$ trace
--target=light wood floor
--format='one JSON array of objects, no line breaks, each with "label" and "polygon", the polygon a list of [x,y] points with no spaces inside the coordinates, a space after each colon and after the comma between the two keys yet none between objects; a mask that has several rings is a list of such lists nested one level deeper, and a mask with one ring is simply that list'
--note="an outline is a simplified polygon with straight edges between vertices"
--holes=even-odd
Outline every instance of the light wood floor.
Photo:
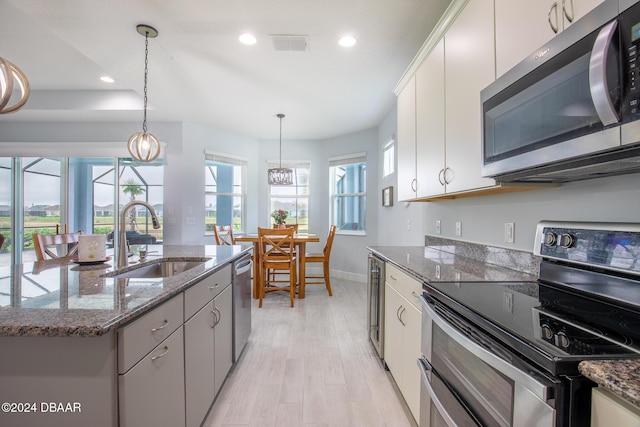
[{"label": "light wood floor", "polygon": [[398,395],[391,376],[382,367],[367,339],[366,312],[366,284],[336,280],[332,281],[333,297],[329,297],[323,285],[307,286],[305,300],[295,299],[295,308],[290,308],[288,293],[272,293],[266,296],[261,309],[253,305],[252,332],[241,358],[229,375],[208,416],[203,425],[207,427],[242,426],[310,427],[315,426],[414,427],[415,423],[402,399]]}]

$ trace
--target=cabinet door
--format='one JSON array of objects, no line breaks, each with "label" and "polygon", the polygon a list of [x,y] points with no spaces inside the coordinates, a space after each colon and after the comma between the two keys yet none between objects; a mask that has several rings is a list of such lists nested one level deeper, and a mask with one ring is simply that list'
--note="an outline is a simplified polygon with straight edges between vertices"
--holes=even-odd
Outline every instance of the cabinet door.
[{"label": "cabinet door", "polygon": [[183,338],[183,327],[181,326],[125,374],[119,376],[119,414],[121,427],[156,426],[173,426],[177,427],[185,425],[184,353]]},{"label": "cabinet door", "polygon": [[[495,36],[496,58],[496,69],[498,77],[516,65],[548,41],[555,35],[548,22],[548,15],[553,2],[549,0],[495,0]],[[559,30],[562,30],[562,9],[561,4],[557,11],[557,15],[559,22]],[[552,12],[552,19],[555,23],[555,14]]]},{"label": "cabinet door", "polygon": [[412,413],[415,420],[420,420],[420,384],[421,380],[420,373],[417,362],[421,354],[421,311],[411,304],[405,304],[406,309],[402,315],[402,319],[405,324],[404,328],[403,341],[403,384],[402,393],[408,406]]},{"label": "cabinet door", "polygon": [[233,307],[232,292],[232,286],[228,286],[225,290],[218,295],[213,301],[213,308],[217,313],[217,321],[214,328],[214,343],[215,371],[214,375],[215,383],[215,393],[217,394],[221,387],[233,363],[233,320],[232,311]]},{"label": "cabinet door", "polygon": [[[571,12],[572,3],[574,8],[573,13],[573,22],[574,22],[582,17],[599,5],[605,1],[603,0],[565,0],[565,8],[570,16],[572,11]],[[566,15],[564,20],[565,20],[564,28],[567,28],[569,24]]]},{"label": "cabinet door", "polygon": [[215,397],[214,358],[214,336],[213,327],[214,323],[213,302],[210,302],[184,324],[185,344],[185,384],[186,406],[186,427],[200,426],[206,415]]},{"label": "cabinet door", "polygon": [[403,300],[399,293],[392,287],[387,284],[385,286],[385,325],[384,360],[390,371],[399,384],[402,380],[402,341],[403,327],[398,318],[398,314]]},{"label": "cabinet door", "polygon": [[444,182],[440,182],[441,174],[445,166],[445,101],[444,84],[445,80],[444,71],[444,40],[440,40],[416,72],[416,126],[417,196],[423,197],[441,194],[445,191]]},{"label": "cabinet door", "polygon": [[591,419],[591,427],[606,427],[610,426],[623,427],[637,427],[640,423],[640,408],[637,407],[606,390],[599,388],[594,388],[592,392]]},{"label": "cabinet door", "polygon": [[416,95],[415,77],[412,77],[397,98],[397,148],[398,162],[397,173],[398,201],[415,199],[416,195]]},{"label": "cabinet door", "polygon": [[482,142],[481,123],[480,91],[495,79],[495,66],[493,0],[474,0],[467,4],[445,35],[445,71],[446,137],[447,193],[469,190],[496,185],[493,179],[481,178],[481,146]]}]

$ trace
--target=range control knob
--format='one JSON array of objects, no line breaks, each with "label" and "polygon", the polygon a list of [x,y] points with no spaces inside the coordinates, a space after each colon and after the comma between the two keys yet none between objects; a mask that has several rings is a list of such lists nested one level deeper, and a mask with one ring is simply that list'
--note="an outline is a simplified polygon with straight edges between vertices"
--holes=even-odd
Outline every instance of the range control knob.
[{"label": "range control knob", "polygon": [[575,237],[570,234],[566,233],[565,233],[560,236],[559,241],[559,245],[564,248],[569,248],[573,247],[576,241]]},{"label": "range control knob", "polygon": [[552,329],[551,328],[548,324],[542,324],[541,327],[542,336],[543,338],[548,340],[552,338],[554,334]]},{"label": "range control knob", "polygon": [[545,232],[544,235],[544,245],[548,247],[554,247],[557,241],[557,236],[555,233],[551,232]]},{"label": "range control knob", "polygon": [[570,341],[566,334],[563,332],[558,332],[556,336],[556,345],[561,346],[559,347],[565,348],[569,347],[570,343]]}]

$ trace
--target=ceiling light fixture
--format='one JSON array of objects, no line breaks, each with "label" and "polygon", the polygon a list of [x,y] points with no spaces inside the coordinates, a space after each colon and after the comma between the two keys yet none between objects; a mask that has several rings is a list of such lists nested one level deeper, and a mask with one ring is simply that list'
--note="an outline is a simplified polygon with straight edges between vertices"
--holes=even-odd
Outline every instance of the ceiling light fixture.
[{"label": "ceiling light fixture", "polygon": [[249,45],[254,45],[258,42],[257,41],[256,37],[252,34],[248,33],[245,33],[239,36],[239,40],[242,44]]},{"label": "ceiling light fixture", "polygon": [[148,37],[154,38],[158,36],[158,31],[153,27],[146,25],[138,25],[136,28],[138,33],[145,36],[145,58],[144,81],[144,108],[143,131],[135,133],[129,138],[128,145],[128,149],[133,158],[139,161],[146,162],[150,162],[154,160],[160,155],[161,147],[157,138],[151,133],[147,131],[147,107],[148,99],[147,92],[148,70]]},{"label": "ceiling light fixture", "polygon": [[107,76],[101,76],[100,79],[102,82],[109,83],[114,83],[115,80],[111,77]]},{"label": "ceiling light fixture", "polygon": [[293,170],[289,168],[282,168],[282,120],[285,116],[284,114],[280,113],[276,115],[280,120],[280,162],[278,168],[272,168],[268,169],[268,181],[269,185],[293,185]]},{"label": "ceiling light fixture", "polygon": [[357,41],[355,37],[349,35],[345,36],[344,36],[339,39],[338,44],[343,47],[351,47],[355,45]]},{"label": "ceiling light fixture", "polygon": [[[0,57],[0,114],[5,114],[15,112],[24,106],[30,94],[30,88],[28,80],[23,72],[19,68],[9,61]],[[16,82],[19,87],[21,94],[19,99],[14,104],[8,104],[12,97],[14,86]]]}]

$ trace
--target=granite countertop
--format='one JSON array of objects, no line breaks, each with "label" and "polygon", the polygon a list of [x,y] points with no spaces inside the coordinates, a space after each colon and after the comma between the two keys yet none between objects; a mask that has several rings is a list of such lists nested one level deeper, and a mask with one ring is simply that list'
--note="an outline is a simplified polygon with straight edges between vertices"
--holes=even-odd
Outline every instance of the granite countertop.
[{"label": "granite countertop", "polygon": [[609,390],[635,405],[640,407],[640,360],[618,360],[616,361],[606,360],[604,361],[582,361],[579,365],[579,370],[581,374],[595,382],[600,386]]},{"label": "granite countertop", "polygon": [[515,251],[499,254],[495,252],[483,255],[481,259],[474,259],[465,254],[459,255],[455,246],[428,246],[424,247],[410,246],[378,246],[368,247],[369,250],[411,274],[430,283],[441,282],[496,282],[500,281],[523,282],[533,282],[537,281],[537,275],[525,271],[535,270],[538,264],[529,253],[528,259],[526,253],[521,254]]},{"label": "granite countertop", "polygon": [[[179,245],[148,245],[147,263],[152,264],[156,258],[167,257],[178,259],[188,257],[199,257],[208,259],[203,264],[177,275],[164,278],[119,279],[102,276],[115,270],[115,263],[111,261],[96,265],[79,265],[68,259],[41,261],[0,268],[0,336],[100,336],[126,323],[183,291],[218,269],[251,250],[251,246]],[[130,262],[137,262],[137,256],[132,256]]]}]

